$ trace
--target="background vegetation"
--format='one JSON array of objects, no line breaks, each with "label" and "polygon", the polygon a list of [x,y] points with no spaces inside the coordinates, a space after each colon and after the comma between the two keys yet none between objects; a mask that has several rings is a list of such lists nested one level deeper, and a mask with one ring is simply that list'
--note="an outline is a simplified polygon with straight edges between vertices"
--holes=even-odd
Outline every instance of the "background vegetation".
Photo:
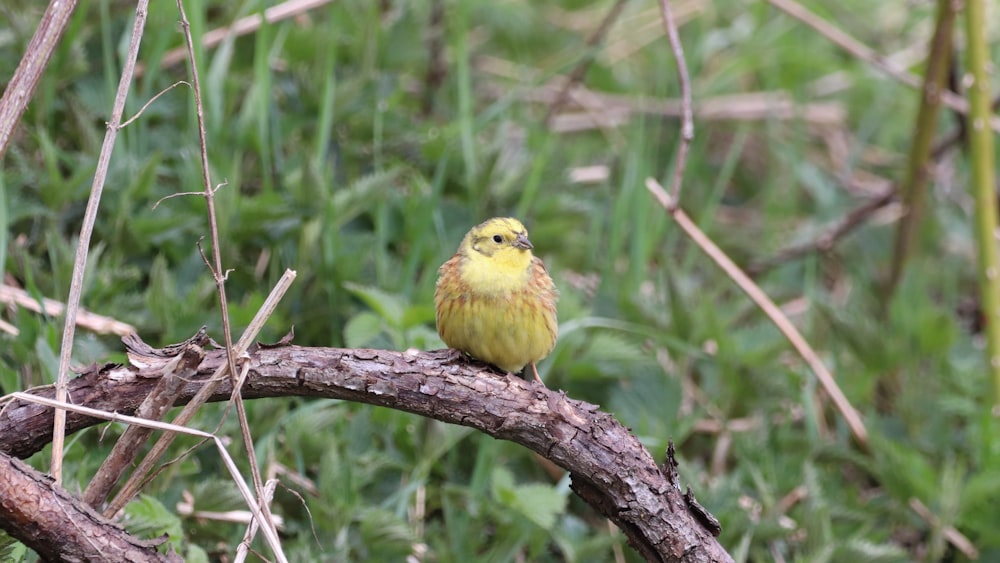
[{"label": "background vegetation", "polygon": [[[443,346],[432,327],[435,272],[471,225],[496,214],[520,216],[561,290],[559,345],[539,369],[547,385],[600,405],[632,428],[658,459],[672,438],[678,446],[682,477],[723,525],[722,542],[738,560],[864,561],[963,560],[948,533],[964,534],[986,560],[1000,558],[1000,468],[978,317],[967,164],[962,144],[935,163],[931,198],[906,275],[891,303],[878,290],[890,264],[898,208],[885,206],[831,250],[759,268],[787,245],[810,240],[903,175],[919,94],[877,72],[765,2],[675,1],[696,103],[715,104],[716,113],[699,113],[681,203],[698,224],[770,294],[816,347],[872,433],[870,452],[859,449],[787,341],[675,226],[642,185],[648,175],[669,183],[679,121],[660,110],[680,93],[656,2],[631,1],[596,48],[586,44],[612,2],[370,2],[342,0],[199,51],[213,179],[221,183],[217,203],[233,324],[244,327],[285,267],[299,275],[261,340],[274,342],[294,325],[298,345],[434,349]],[[617,532],[568,491],[567,478],[519,446],[399,412],[334,401],[260,400],[247,403],[260,465],[283,480],[272,510],[284,518],[284,546],[294,560],[565,561],[637,560]],[[96,230],[83,306],[131,324],[154,346],[181,341],[204,325],[221,338],[214,286],[195,245],[207,232],[204,198],[163,196],[202,189],[191,89],[180,86],[157,100],[119,136]],[[67,296],[75,242],[131,27],[132,4],[106,1],[81,4],[0,169],[0,256],[5,282],[57,300]],[[203,448],[167,468],[128,509],[128,529],[149,536],[169,530],[173,545],[192,561],[231,555],[245,528],[181,510],[226,511],[244,507],[212,448]],[[877,51],[919,72],[934,18],[932,1],[804,3]],[[52,382],[63,321],[10,308],[3,313],[20,334],[0,334],[0,392]],[[145,72],[135,81],[126,115],[188,72],[183,64],[161,66],[165,53],[183,44],[174,2],[153,2],[140,56]],[[113,425],[79,433],[68,440],[65,486],[81,491],[123,428]],[[0,6],[0,77],[10,77],[39,18],[41,8]],[[251,1],[189,3],[194,37],[267,6]],[[547,124],[552,82],[592,55],[581,84],[604,97],[576,97]],[[79,332],[75,363],[123,359],[118,338]],[[205,407],[194,424],[213,429],[223,407]],[[755,112],[749,94],[764,94],[770,110]],[[956,128],[956,116],[942,112],[941,130]],[[48,450],[29,461],[47,469]],[[222,432],[238,436],[233,417]],[[180,438],[174,455],[192,445]]]}]

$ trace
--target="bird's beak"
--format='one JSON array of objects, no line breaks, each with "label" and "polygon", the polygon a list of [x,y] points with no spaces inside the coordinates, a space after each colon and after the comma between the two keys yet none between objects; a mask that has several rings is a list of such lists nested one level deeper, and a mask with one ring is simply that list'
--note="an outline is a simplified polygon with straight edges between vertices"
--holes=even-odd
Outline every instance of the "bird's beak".
[{"label": "bird's beak", "polygon": [[513,243],[512,242],[513,246],[522,249],[529,250],[533,248],[532,244],[527,237],[525,233],[519,233]]}]

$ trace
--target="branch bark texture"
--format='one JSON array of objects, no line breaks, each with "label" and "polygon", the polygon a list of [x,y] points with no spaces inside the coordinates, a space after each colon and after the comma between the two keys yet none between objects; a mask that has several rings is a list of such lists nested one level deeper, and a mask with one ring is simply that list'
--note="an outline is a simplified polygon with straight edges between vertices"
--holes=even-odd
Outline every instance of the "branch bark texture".
[{"label": "branch bark texture", "polygon": [[[648,561],[732,561],[719,544],[690,496],[685,498],[671,460],[661,468],[630,431],[597,407],[534,383],[495,373],[484,365],[457,358],[452,351],[407,352],[361,349],[313,348],[283,345],[273,347],[257,346],[241,361],[250,362],[249,375],[242,391],[246,399],[285,396],[312,396],[361,402],[405,411],[447,422],[472,427],[492,436],[522,444],[571,472],[573,490],[625,532],[632,546]],[[96,366],[70,382],[70,403],[131,415],[163,374],[163,363],[170,360],[158,354],[139,358],[134,348],[130,350],[131,365]],[[16,457],[26,457],[40,450],[51,437],[52,414],[47,407],[12,400],[0,411],[0,451]],[[194,378],[187,379],[176,404],[186,403],[225,359],[223,350],[207,351]],[[66,432],[73,432],[102,421],[68,412]],[[211,400],[228,400],[232,391],[229,378],[220,383]],[[33,390],[39,395],[53,396],[51,388]]]},{"label": "branch bark texture", "polygon": [[180,557],[173,553],[166,555],[159,553],[155,546],[163,541],[145,541],[137,539],[107,520],[56,484],[52,479],[42,475],[23,462],[4,454],[0,454],[0,527],[37,552],[42,559],[48,561],[146,561],[181,562]]}]

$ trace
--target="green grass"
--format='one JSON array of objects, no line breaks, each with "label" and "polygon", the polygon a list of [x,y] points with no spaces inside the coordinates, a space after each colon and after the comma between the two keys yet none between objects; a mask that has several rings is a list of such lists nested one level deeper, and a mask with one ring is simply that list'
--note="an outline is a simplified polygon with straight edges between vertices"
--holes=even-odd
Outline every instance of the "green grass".
[{"label": "green grass", "polygon": [[[446,2],[442,36],[447,73],[439,87],[426,90],[430,4],[345,0],[198,52],[213,181],[221,184],[217,205],[233,326],[241,331],[286,267],[299,276],[260,339],[275,342],[294,324],[298,345],[438,348],[431,303],[437,270],[470,226],[492,215],[518,214],[561,290],[559,345],[539,368],[548,385],[600,405],[632,428],[659,460],[671,438],[677,445],[683,479],[723,525],[722,543],[740,560],[858,561],[962,560],[943,538],[941,525],[954,526],[981,550],[983,561],[1000,556],[994,524],[1000,517],[1000,434],[987,414],[990,388],[978,331],[967,314],[977,295],[963,153],[936,183],[907,276],[883,319],[877,288],[891,257],[894,223],[869,221],[828,254],[785,263],[756,278],[778,304],[805,304],[791,318],[822,356],[873,435],[870,454],[857,450],[844,423],[821,396],[813,376],[762,313],[685,238],[643,187],[646,176],[669,183],[679,131],[677,120],[637,114],[619,128],[556,134],[542,124],[547,108],[520,96],[587,57],[586,37],[611,5]],[[629,561],[639,560],[622,537],[541,467],[525,448],[403,413],[335,401],[257,400],[247,405],[259,456],[313,482],[312,492],[285,478],[272,510],[285,518],[284,545],[292,560],[399,561],[425,543],[428,561],[609,561],[620,546]],[[917,94],[881,76],[765,3],[709,2],[681,30],[696,99],[781,89],[799,103],[836,102],[846,108],[846,123],[822,131],[799,120],[697,121],[681,204],[708,234],[742,266],[768,257],[790,243],[809,239],[864,199],[843,180],[858,174],[903,175]],[[96,229],[83,305],[132,324],[153,345],[179,342],[204,325],[222,339],[214,285],[195,245],[208,232],[203,198],[159,198],[202,188],[192,92],[183,85],[165,94],[119,136]],[[76,238],[131,25],[129,6],[103,2],[81,6],[42,81],[0,170],[0,259],[7,277],[36,295],[66,299]],[[187,491],[199,498],[196,510],[241,510],[242,502],[210,447],[165,470],[129,510],[129,529],[148,536],[172,529],[176,548],[193,560],[234,552],[243,528],[180,516],[175,509]],[[655,2],[630,3],[583,80],[595,92],[677,99],[680,93],[665,37],[646,43],[638,29],[659,17]],[[887,55],[925,40],[933,12],[898,0],[878,5],[852,0],[832,8],[815,1],[806,4]],[[23,311],[3,315],[22,331],[15,337],[0,333],[0,386],[4,393],[52,381],[62,322]],[[176,6],[153,2],[140,56],[147,72],[132,85],[127,117],[163,88],[188,76],[185,67],[158,68],[165,51],[182,45]],[[68,446],[67,488],[82,490],[121,429],[73,435]],[[11,76],[39,15],[0,12],[0,76]],[[261,3],[187,5],[196,35],[266,7]],[[119,341],[78,331],[74,363],[122,359]],[[724,437],[700,430],[699,422],[741,420],[753,423]],[[572,183],[571,168],[607,165],[607,180]],[[487,57],[526,68],[517,81],[487,71]],[[845,88],[820,97],[811,85],[838,71]],[[931,526],[909,507],[918,498],[941,522]],[[196,424],[212,429],[222,407],[202,410]],[[844,158],[831,159],[830,139],[846,142]],[[567,24],[580,13],[590,16],[582,31]],[[46,469],[48,450],[30,461]],[[421,497],[424,521],[412,517]],[[239,436],[232,420],[223,432]]]}]

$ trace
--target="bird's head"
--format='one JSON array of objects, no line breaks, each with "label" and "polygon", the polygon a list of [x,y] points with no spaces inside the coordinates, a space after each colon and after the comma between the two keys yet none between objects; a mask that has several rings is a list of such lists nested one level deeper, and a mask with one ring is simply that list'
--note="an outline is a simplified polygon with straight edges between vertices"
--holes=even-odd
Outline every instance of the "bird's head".
[{"label": "bird's head", "polygon": [[533,246],[528,237],[527,230],[521,222],[513,218],[492,218],[472,228],[463,240],[461,251],[469,259],[475,261],[487,261],[509,273],[527,270],[531,263]]}]

